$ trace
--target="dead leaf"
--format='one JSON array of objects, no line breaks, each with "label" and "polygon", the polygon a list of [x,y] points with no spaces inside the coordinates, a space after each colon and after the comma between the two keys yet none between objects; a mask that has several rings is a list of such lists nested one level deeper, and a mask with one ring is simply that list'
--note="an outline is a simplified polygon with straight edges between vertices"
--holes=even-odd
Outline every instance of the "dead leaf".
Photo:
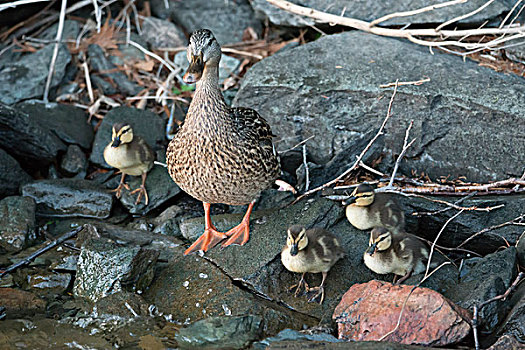
[{"label": "dead leaf", "polygon": [[134,64],[134,67],[141,70],[148,72],[151,72],[153,69],[155,65],[155,62],[152,60],[147,60],[145,61],[139,61]]}]

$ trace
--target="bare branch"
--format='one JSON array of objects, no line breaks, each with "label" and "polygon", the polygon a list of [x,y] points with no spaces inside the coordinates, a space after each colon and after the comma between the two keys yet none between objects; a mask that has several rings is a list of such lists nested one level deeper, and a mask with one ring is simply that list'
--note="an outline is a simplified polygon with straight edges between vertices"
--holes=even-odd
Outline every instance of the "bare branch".
[{"label": "bare branch", "polygon": [[[398,83],[397,82],[398,86],[411,85],[415,85],[417,86],[430,81],[430,78],[428,77],[425,78],[417,81],[399,82]],[[394,87],[396,83],[395,82],[393,82],[389,83],[380,85],[380,88],[387,88]]]},{"label": "bare branch", "polygon": [[0,5],[0,11],[6,10],[6,9],[10,8],[14,8],[20,5],[22,5],[40,2],[49,2],[52,0],[19,0],[21,1],[17,1],[5,4]]},{"label": "bare branch", "polygon": [[520,223],[519,221],[523,219],[525,219],[525,214],[521,214],[521,215],[513,219],[503,223],[489,227],[477,232],[458,245],[457,248],[459,248],[463,246],[470,241],[476,237],[484,233],[503,227],[510,225],[516,225]]},{"label": "bare branch", "polygon": [[56,40],[48,74],[43,96],[43,101],[46,103],[50,102],[48,100],[49,90],[51,85],[54,72],[55,65],[58,54],[59,47],[62,36],[66,12],[67,0],[62,0],[58,27],[57,31]]},{"label": "bare branch", "polygon": [[396,174],[400,163],[404,156],[408,148],[414,143],[416,139],[412,139],[412,141],[408,142],[408,139],[410,131],[413,125],[413,120],[411,120],[405,134],[405,136],[402,150],[397,159],[392,173],[391,178],[387,186],[385,187],[390,188],[392,188],[395,177]]},{"label": "bare branch", "polygon": [[477,13],[481,11],[495,1],[496,0],[490,0],[485,3],[485,4],[474,10],[468,13],[454,18],[450,20],[443,23],[437,27],[436,26],[436,31],[440,31],[443,28],[451,24],[472,16]]}]

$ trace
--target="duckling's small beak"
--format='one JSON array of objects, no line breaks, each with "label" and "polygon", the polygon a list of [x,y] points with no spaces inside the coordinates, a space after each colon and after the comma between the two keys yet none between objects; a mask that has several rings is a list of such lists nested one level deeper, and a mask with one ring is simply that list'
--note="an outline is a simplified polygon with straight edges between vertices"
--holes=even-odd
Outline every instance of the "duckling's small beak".
[{"label": "duckling's small beak", "polygon": [[371,257],[375,252],[377,249],[377,243],[373,243],[370,247],[369,245],[369,252],[368,252]]},{"label": "duckling's small beak", "polygon": [[116,137],[117,138],[114,138],[112,143],[111,146],[114,147],[118,147],[121,143],[120,138]]},{"label": "duckling's small beak", "polygon": [[352,196],[346,200],[344,200],[342,204],[346,206],[347,205],[351,204],[355,202],[357,197],[356,196]]},{"label": "duckling's small beak", "polygon": [[204,64],[201,56],[192,56],[192,60],[186,72],[183,77],[184,82],[188,84],[193,84],[200,80],[201,79],[204,68]]},{"label": "duckling's small beak", "polygon": [[292,256],[296,256],[298,253],[298,246],[297,244],[293,244],[290,249],[290,255]]}]

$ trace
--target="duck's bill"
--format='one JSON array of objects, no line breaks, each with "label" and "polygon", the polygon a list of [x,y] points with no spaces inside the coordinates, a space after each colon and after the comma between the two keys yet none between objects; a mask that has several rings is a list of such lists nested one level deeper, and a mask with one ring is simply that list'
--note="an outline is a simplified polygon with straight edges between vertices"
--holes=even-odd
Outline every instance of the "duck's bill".
[{"label": "duck's bill", "polygon": [[375,252],[377,249],[377,244],[375,243],[370,246],[369,245],[368,252],[371,257]]},{"label": "duck's bill", "polygon": [[344,205],[348,205],[353,203],[355,202],[357,197],[356,196],[352,196],[344,200],[342,204]]},{"label": "duck's bill", "polygon": [[193,84],[200,80],[202,76],[203,71],[204,67],[202,60],[193,60],[190,64],[186,72],[183,77],[184,82],[188,84]]}]

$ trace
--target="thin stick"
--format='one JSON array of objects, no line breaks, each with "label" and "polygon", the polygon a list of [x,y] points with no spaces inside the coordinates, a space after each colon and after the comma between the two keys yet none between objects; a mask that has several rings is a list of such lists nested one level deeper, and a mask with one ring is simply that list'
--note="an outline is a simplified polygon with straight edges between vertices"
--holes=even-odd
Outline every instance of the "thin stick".
[{"label": "thin stick", "polygon": [[221,51],[224,53],[230,53],[239,55],[244,56],[255,58],[259,60],[262,60],[264,57],[262,55],[256,54],[246,51],[238,50],[231,48],[221,48]]},{"label": "thin stick", "polygon": [[390,19],[402,17],[407,17],[422,13],[431,11],[436,9],[463,3],[467,2],[469,0],[452,0],[454,1],[443,2],[445,3],[436,4],[428,6],[418,9],[409,11],[399,12],[394,13],[386,15],[375,20],[370,23],[370,26],[375,26],[380,23],[386,21]]},{"label": "thin stick", "polygon": [[523,0],[518,0],[512,8],[511,10],[502,21],[499,27],[497,28],[503,28],[503,27],[508,19],[509,19],[511,15],[519,5],[522,1]]},{"label": "thin stick", "polygon": [[0,6],[0,11],[7,10],[5,9],[11,8],[18,7],[16,6],[22,5],[40,2],[48,2],[52,0],[19,0],[21,1],[17,1],[1,5]]},{"label": "thin stick", "polygon": [[52,57],[45,87],[43,97],[43,101],[46,103],[50,102],[48,100],[49,90],[51,85],[54,72],[55,65],[58,54],[58,52],[63,30],[67,4],[67,0],[62,0],[60,14],[59,19],[59,23],[57,31],[56,40]]},{"label": "thin stick", "polygon": [[359,166],[367,170],[368,171],[373,173],[379,176],[383,176],[382,177],[386,176],[385,174],[367,165],[362,161],[360,161]]},{"label": "thin stick", "polygon": [[472,16],[477,13],[481,11],[495,1],[496,0],[490,0],[485,3],[485,4],[478,8],[468,13],[454,18],[441,24],[437,27],[436,26],[436,31],[440,31],[443,28],[451,24]]},{"label": "thin stick", "polygon": [[396,174],[400,163],[404,156],[408,148],[416,141],[415,137],[412,141],[408,142],[408,139],[410,131],[413,125],[413,120],[411,120],[407,129],[406,129],[404,141],[402,150],[396,161],[391,177],[390,181],[386,187],[388,188],[392,188],[395,177]]},{"label": "thin stick", "polygon": [[505,226],[519,224],[518,221],[523,219],[525,218],[525,214],[521,214],[521,215],[513,219],[503,223],[489,227],[477,232],[458,245],[457,248],[459,248],[463,246],[470,241],[476,237],[482,234]]},{"label": "thin stick", "polygon": [[431,262],[434,250],[438,240],[440,236],[449,223],[462,213],[463,213],[464,210],[459,210],[455,215],[448,219],[442,227],[431,246],[430,254],[429,255],[426,269],[425,274],[425,278],[427,277]]},{"label": "thin stick", "polygon": [[[439,214],[450,210],[454,207],[450,206],[447,208],[432,212],[413,212],[412,215],[415,216],[421,216],[425,215],[429,216]],[[461,198],[453,203],[452,204],[456,206],[467,199],[471,198],[477,194],[477,191],[469,194],[464,197]]]},{"label": "thin stick", "polygon": [[28,264],[32,262],[35,258],[57,246],[77,235],[80,231],[84,229],[85,225],[78,227],[71,231],[63,235],[46,246],[36,251],[27,257],[16,263],[10,266],[1,273],[0,274],[0,279],[4,277],[6,274],[10,273],[20,267]]},{"label": "thin stick", "polygon": [[[426,78],[416,81],[398,82],[398,86],[410,85],[414,85],[418,86],[426,82],[429,82],[431,78],[427,77]],[[382,84],[378,87],[383,88],[387,88],[394,87],[396,83],[394,82],[390,82],[392,83]]]},{"label": "thin stick", "polygon": [[364,156],[378,137],[384,134],[383,131],[386,124],[390,118],[392,114],[391,113],[392,106],[395,96],[397,92],[397,83],[392,94],[389,104],[386,116],[376,135],[373,137],[357,158],[357,159],[351,167],[334,179],[324,184],[306,192],[297,198],[292,204],[297,202],[303,198],[338,182],[358,167],[360,162]]},{"label": "thin stick", "polygon": [[101,22],[102,12],[100,8],[98,6],[98,0],[92,0],[95,14],[95,18],[96,24],[97,33],[100,33],[101,27]]},{"label": "thin stick", "polygon": [[410,40],[421,45],[432,46],[455,45],[453,46],[475,48],[481,46],[486,46],[486,44],[470,44],[457,41],[428,41],[415,39],[415,36],[440,37],[462,37],[466,35],[497,35],[521,33],[521,36],[525,31],[525,26],[521,26],[513,28],[491,28],[458,30],[442,30],[438,31],[434,28],[418,29],[396,29],[371,26],[369,22],[347,17],[342,17],[324,12],[315,10],[311,8],[297,5],[285,0],[267,0],[269,3],[286,11],[315,19],[320,23],[334,23],[378,35],[385,36],[403,38]]},{"label": "thin stick", "polygon": [[95,103],[94,102],[94,96],[91,81],[90,77],[89,68],[86,60],[84,60],[84,61],[82,64],[83,70],[84,68],[84,73],[86,82],[86,86],[87,88],[90,101],[91,104]]},{"label": "thin stick", "polygon": [[278,153],[283,154],[293,150],[298,147],[303,145],[304,144],[308,141],[314,138],[316,136],[314,135],[313,135],[302,141],[290,148],[281,152]]},{"label": "thin stick", "polygon": [[302,147],[303,160],[303,164],[305,168],[305,191],[308,191],[310,185],[309,170],[307,162],[307,157],[306,144],[303,144]]},{"label": "thin stick", "polygon": [[475,344],[475,350],[479,350],[479,345],[477,328],[478,324],[478,317],[479,311],[483,310],[483,307],[495,301],[507,298],[517,286],[521,280],[525,276],[524,272],[520,272],[514,281],[504,293],[474,306],[473,309],[473,314],[472,325]]},{"label": "thin stick", "polygon": [[175,68],[171,66],[172,65],[156,54],[146,49],[137,43],[131,40],[128,43],[137,48],[144,53],[156,59],[162,63],[172,72],[176,74],[177,73]]}]

